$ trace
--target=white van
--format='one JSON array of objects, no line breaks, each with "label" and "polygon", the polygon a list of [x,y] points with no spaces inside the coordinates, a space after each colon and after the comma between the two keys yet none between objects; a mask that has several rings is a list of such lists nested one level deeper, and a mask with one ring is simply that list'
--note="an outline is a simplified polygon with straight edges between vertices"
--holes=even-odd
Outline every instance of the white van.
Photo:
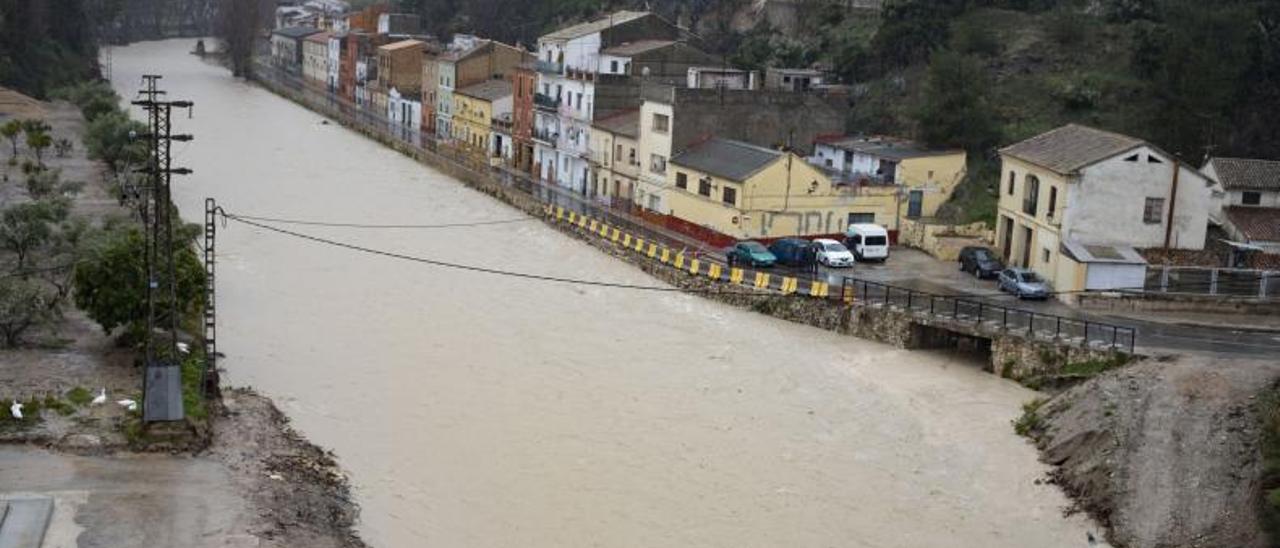
[{"label": "white van", "polygon": [[889,255],[889,242],[888,231],[884,227],[873,224],[851,224],[846,231],[846,245],[853,253],[858,261],[885,261]]}]

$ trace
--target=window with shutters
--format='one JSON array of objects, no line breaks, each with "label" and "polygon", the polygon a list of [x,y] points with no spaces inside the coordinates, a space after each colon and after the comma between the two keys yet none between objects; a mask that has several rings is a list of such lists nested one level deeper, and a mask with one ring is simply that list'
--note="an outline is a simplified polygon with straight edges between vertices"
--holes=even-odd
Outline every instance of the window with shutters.
[{"label": "window with shutters", "polygon": [[1147,224],[1157,224],[1161,223],[1164,209],[1164,198],[1148,197],[1145,201],[1143,215],[1143,221]]}]

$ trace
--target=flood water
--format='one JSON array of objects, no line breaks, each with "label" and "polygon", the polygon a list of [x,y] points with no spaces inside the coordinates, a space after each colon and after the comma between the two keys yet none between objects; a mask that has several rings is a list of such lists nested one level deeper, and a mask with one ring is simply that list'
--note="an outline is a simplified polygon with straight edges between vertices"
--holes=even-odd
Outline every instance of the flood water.
[{"label": "flood water", "polygon": [[[750,546],[1081,547],[1094,525],[1081,516],[1063,518],[1067,499],[1054,487],[1035,483],[1046,471],[1033,448],[1012,433],[1010,422],[1034,393],[945,356],[904,351],[789,323],[684,295],[561,285],[457,271],[355,253],[232,223],[218,233],[219,344],[227,385],[249,385],[276,399],[305,436],[336,453],[363,508],[361,535],[381,547]],[[195,134],[194,143],[175,145],[175,164],[196,171],[175,181],[175,197],[187,220],[199,223],[207,195],[232,213],[344,222],[423,224],[516,219],[519,212],[270,93],[231,78],[227,72],[187,54],[194,42],[178,40],[115,48],[112,74],[117,90],[130,99],[145,72],[161,73],[169,98],[195,101],[194,117],[175,116],[176,130]],[[525,272],[647,285],[660,282],[536,221],[466,228],[399,230],[291,227],[301,232],[423,257]]]}]

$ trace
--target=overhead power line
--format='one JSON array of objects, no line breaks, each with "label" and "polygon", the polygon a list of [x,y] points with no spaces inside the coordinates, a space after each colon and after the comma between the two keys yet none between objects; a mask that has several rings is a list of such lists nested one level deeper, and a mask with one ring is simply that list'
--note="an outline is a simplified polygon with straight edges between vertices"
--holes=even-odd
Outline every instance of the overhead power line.
[{"label": "overhead power line", "polygon": [[[537,281],[608,288],[673,293],[735,293],[722,291],[698,290],[687,290],[676,287],[664,287],[589,280],[518,272],[450,262],[371,248],[302,233],[266,224],[235,214],[222,211],[224,218],[247,225],[296,238],[364,253],[446,268]],[[765,297],[773,295],[750,292],[740,292],[736,294]]]},{"label": "overhead power line", "polygon": [[370,229],[433,229],[462,228],[495,225],[511,224],[534,221],[539,219],[528,217],[514,219],[436,224],[380,224],[337,222],[281,218],[255,216],[238,214],[235,216],[241,219],[270,223],[309,226]]}]

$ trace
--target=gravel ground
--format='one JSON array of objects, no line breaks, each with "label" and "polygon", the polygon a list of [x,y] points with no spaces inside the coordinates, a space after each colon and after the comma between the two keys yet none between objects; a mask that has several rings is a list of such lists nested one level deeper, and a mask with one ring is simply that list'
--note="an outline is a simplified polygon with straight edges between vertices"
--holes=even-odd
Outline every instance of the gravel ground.
[{"label": "gravel ground", "polygon": [[1145,361],[1101,376],[1057,396],[1039,409],[1045,427],[1037,433],[1044,460],[1057,467],[1052,477],[1076,500],[1077,506],[1111,528],[1110,540],[1118,546],[1151,547],[1262,547],[1267,545],[1256,514],[1262,464],[1258,445],[1261,431],[1255,407],[1259,395],[1280,379],[1280,364],[1272,360],[1233,360],[1196,357]]},{"label": "gravel ground", "polygon": [[352,529],[359,512],[350,498],[347,480],[337,469],[329,454],[301,439],[269,400],[245,390],[230,390],[225,396],[225,410],[215,415],[213,445],[199,455],[136,454],[99,447],[95,456],[73,455],[20,445],[0,445],[0,499],[27,494],[49,495],[55,499],[55,511],[45,547],[185,546],[198,548],[271,547],[359,548],[365,546]]}]

